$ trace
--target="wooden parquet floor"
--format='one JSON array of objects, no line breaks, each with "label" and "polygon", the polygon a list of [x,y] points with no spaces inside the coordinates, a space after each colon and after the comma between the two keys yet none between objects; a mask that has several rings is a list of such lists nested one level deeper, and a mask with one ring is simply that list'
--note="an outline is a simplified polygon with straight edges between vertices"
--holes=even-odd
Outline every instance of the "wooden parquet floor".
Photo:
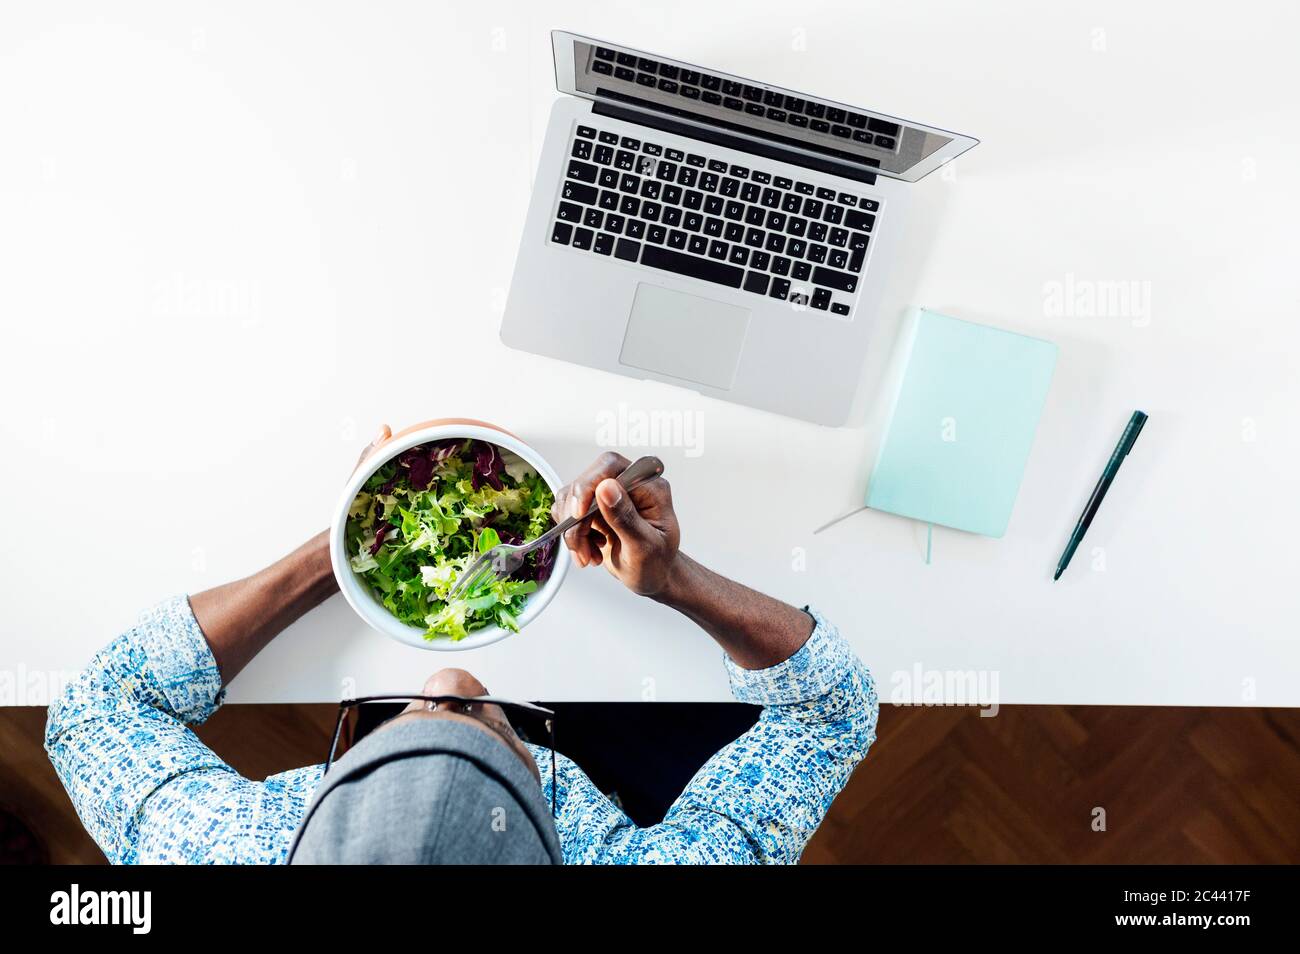
[{"label": "wooden parquet floor", "polygon": [[[982,718],[975,709],[884,707],[879,740],[808,847],[804,863],[1188,863],[1300,863],[1300,710],[1025,706],[1003,706],[995,718]],[[0,809],[36,835],[36,848],[21,839],[0,846],[0,860],[17,861],[38,855],[53,862],[100,863],[104,859],[82,829],[41,748],[44,709],[0,708]],[[241,772],[255,778],[321,759],[333,721],[334,706],[226,706],[199,733]],[[1106,831],[1093,830],[1096,809],[1104,809]]]}]

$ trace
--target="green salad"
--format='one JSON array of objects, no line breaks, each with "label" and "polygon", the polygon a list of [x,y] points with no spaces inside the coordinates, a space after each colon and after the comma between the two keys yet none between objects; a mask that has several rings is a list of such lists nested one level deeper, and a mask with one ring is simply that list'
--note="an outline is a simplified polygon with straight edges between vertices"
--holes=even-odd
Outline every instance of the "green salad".
[{"label": "green salad", "polygon": [[518,632],[518,618],[528,597],[548,578],[556,555],[553,542],[528,555],[524,567],[507,580],[494,580],[491,573],[467,593],[449,601],[448,594],[467,565],[499,543],[519,544],[537,538],[552,525],[553,494],[541,476],[520,457],[484,441],[461,439],[432,442],[411,448],[385,463],[366,481],[350,506],[345,539],[353,571],[363,578],[383,605],[403,622],[424,627],[426,640],[442,637],[459,640],[491,623]]}]

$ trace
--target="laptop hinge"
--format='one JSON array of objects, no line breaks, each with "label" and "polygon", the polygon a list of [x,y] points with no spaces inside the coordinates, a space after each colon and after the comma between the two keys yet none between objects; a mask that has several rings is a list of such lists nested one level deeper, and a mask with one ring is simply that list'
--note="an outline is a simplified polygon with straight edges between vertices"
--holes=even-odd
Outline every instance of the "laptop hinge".
[{"label": "laptop hinge", "polygon": [[601,100],[594,100],[592,108],[594,113],[649,127],[799,166],[873,185],[876,181],[876,174],[845,164],[784,149],[779,146],[729,134],[723,131],[681,122],[660,114],[624,107]]}]

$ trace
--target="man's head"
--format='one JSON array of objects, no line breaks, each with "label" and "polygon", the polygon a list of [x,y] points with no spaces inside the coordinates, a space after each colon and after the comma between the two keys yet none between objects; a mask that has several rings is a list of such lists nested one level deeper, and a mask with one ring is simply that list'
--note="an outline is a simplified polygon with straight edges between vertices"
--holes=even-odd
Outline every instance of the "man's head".
[{"label": "man's head", "polygon": [[[332,766],[319,785],[290,852],[290,863],[423,864],[448,863],[560,863],[561,857],[550,809],[541,792],[537,765],[498,705],[415,702],[360,741]],[[446,668],[427,679],[422,695],[476,697],[488,692],[469,672]]]}]

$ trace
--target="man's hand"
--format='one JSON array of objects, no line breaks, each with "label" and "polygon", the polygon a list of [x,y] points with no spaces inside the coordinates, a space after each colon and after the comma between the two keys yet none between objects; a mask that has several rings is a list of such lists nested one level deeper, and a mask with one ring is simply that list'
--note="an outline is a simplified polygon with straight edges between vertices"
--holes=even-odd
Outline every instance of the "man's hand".
[{"label": "man's hand", "polygon": [[[190,601],[192,611],[211,649],[225,684],[229,683],[271,639],[296,619],[338,590],[330,562],[328,531],[322,531],[294,552],[252,576],[192,595]],[[391,437],[391,429],[384,424],[374,439],[361,453],[354,470]]]},{"label": "man's hand", "polygon": [[632,462],[620,454],[609,452],[603,454],[577,478],[557,495],[552,513],[557,522],[569,516],[581,516],[591,507],[593,500],[599,505],[598,515],[565,533],[565,541],[580,566],[604,565],[611,574],[634,592],[647,596],[658,595],[668,583],[678,552],[680,533],[668,482],[660,476],[625,492],[615,478]]}]

